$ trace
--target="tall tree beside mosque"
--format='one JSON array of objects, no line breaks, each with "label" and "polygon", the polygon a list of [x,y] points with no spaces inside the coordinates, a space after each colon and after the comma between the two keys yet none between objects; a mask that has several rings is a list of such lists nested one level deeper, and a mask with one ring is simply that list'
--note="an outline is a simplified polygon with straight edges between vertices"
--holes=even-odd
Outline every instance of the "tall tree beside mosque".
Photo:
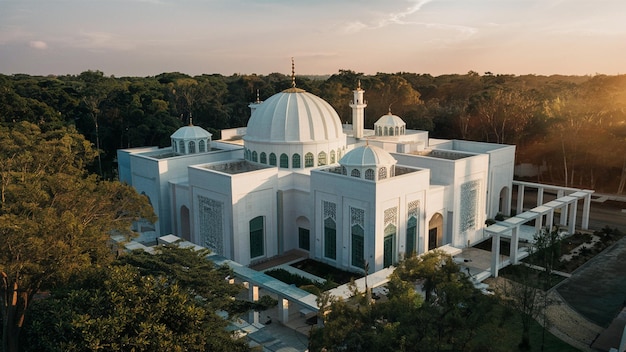
[{"label": "tall tree beside mosque", "polygon": [[114,257],[108,243],[112,232],[132,236],[130,228],[132,221],[142,218],[154,221],[155,217],[146,198],[137,194],[131,187],[115,182],[104,181],[86,171],[86,166],[93,162],[96,154],[89,142],[73,128],[63,128],[44,132],[37,126],[27,122],[20,122],[8,127],[0,126],[0,314],[2,321],[2,350],[6,352],[17,352],[19,338],[27,311],[37,294],[65,284],[75,274],[86,267],[107,265]]}]

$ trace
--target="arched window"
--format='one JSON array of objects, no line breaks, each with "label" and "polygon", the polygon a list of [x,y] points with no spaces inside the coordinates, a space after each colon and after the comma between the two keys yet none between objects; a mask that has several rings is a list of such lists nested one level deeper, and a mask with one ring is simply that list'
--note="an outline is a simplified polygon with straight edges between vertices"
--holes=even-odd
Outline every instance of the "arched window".
[{"label": "arched window", "polygon": [[335,260],[336,258],[336,224],[334,220],[329,217],[324,220],[324,257]]},{"label": "arched window", "polygon": [[322,166],[327,164],[326,157],[326,153],[323,151],[318,154],[318,166]]},{"label": "arched window", "polygon": [[395,134],[398,135],[399,135],[399,127],[395,127]]},{"label": "arched window", "polygon": [[395,259],[395,248],[396,226],[391,224],[385,228],[384,233],[383,263],[383,267],[389,267],[394,263]]},{"label": "arched window", "polygon": [[293,154],[292,159],[292,168],[301,168],[301,159],[300,155],[296,153],[297,154]]},{"label": "arched window", "polygon": [[185,154],[185,145],[184,141],[179,141],[179,151],[181,154]]},{"label": "arched window", "polygon": [[357,169],[352,169],[351,174],[352,177],[359,177],[360,179],[360,171]]},{"label": "arched window", "polygon": [[365,179],[368,180],[375,180],[375,173],[373,169],[367,169],[365,172]]},{"label": "arched window", "polygon": [[334,150],[331,150],[330,153],[330,163],[333,164],[335,163],[335,157],[336,155]]},{"label": "arched window", "polygon": [[360,226],[356,224],[352,226],[351,237],[351,265],[356,267],[363,268],[365,263],[364,248],[364,229]]},{"label": "arched window", "polygon": [[299,248],[308,251],[310,250],[310,231],[311,230],[300,227],[298,229],[298,238]]},{"label": "arched window", "polygon": [[265,152],[261,152],[260,157],[260,162],[263,164],[267,164],[267,156]]},{"label": "arched window", "polygon": [[385,126],[384,129],[384,135],[387,136],[388,134],[388,127]]},{"label": "arched window", "polygon": [[381,167],[379,170],[378,174],[378,178],[379,180],[386,179],[387,177],[387,171],[386,167]]},{"label": "arched window", "polygon": [[190,141],[189,144],[189,153],[192,154],[196,152],[195,146],[195,142],[194,141]]},{"label": "arched window", "polygon": [[173,151],[176,152],[177,152],[177,145],[175,141],[173,139],[171,143]]},{"label": "arched window", "polygon": [[416,253],[417,225],[417,221],[416,217],[412,216],[407,220],[406,241],[406,256],[408,257]]},{"label": "arched window", "polygon": [[206,152],[205,142],[204,140],[200,140],[198,144],[199,152],[201,153]]},{"label": "arched window", "polygon": [[313,154],[309,152],[305,156],[305,167],[313,167],[314,165],[314,158]]},{"label": "arched window", "polygon": [[249,225],[250,229],[249,233],[250,239],[250,258],[254,258],[259,257],[264,255],[264,216],[259,216],[249,221]]},{"label": "arched window", "polygon": [[284,153],[280,155],[280,168],[289,168],[289,157]]},{"label": "arched window", "polygon": [[341,166],[341,169],[342,175],[347,175],[347,170],[345,166]]},{"label": "arched window", "polygon": [[253,162],[257,162],[258,160],[258,155],[256,151],[253,151],[252,154],[252,160]]},{"label": "arched window", "polygon": [[393,127],[389,127],[389,136],[393,136],[394,134],[394,129]]},{"label": "arched window", "polygon": [[274,153],[270,153],[269,158],[269,165],[276,166],[277,164],[276,155]]}]

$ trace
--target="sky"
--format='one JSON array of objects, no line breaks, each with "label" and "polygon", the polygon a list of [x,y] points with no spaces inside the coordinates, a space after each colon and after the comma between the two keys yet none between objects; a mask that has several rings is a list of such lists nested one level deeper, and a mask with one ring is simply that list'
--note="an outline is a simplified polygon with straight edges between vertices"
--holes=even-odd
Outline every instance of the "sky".
[{"label": "sky", "polygon": [[0,0],[0,74],[78,74],[87,70],[99,70],[108,76],[152,76],[165,72],[180,72],[192,75],[219,73],[224,75],[281,73],[290,75],[293,56],[298,75],[336,73],[340,70],[351,70],[367,74],[404,72],[423,73],[434,75],[474,72],[501,74],[573,75],[626,74],[626,1],[622,0]]}]

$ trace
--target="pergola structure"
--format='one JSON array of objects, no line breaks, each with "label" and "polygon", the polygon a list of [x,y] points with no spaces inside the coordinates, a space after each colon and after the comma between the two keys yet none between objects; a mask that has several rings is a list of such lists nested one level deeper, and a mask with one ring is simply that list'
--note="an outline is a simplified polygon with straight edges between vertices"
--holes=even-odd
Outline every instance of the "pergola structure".
[{"label": "pergola structure", "polygon": [[[560,213],[559,222],[559,227],[567,227],[567,233],[571,234],[575,232],[579,201],[583,200],[581,228],[587,230],[588,228],[592,190],[583,190],[532,183],[514,181],[513,184],[518,186],[517,201],[517,215],[492,225],[485,228],[485,237],[492,237],[492,254],[491,273],[493,277],[497,277],[499,269],[505,264],[500,257],[500,238],[507,238],[511,240],[509,259],[509,264],[517,264],[522,256],[526,256],[527,252],[520,252],[519,247],[520,238],[530,242],[542,228],[550,229],[554,227],[555,212]],[[537,206],[527,211],[523,210],[525,188],[537,188]],[[557,198],[542,205],[545,192],[547,190],[556,191]],[[534,221],[534,227],[525,224]]]}]

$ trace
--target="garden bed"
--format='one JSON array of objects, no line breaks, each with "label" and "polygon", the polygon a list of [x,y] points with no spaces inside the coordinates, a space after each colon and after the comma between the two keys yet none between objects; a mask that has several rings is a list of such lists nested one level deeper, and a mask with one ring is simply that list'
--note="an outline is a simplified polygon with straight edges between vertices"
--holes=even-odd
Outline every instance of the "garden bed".
[{"label": "garden bed", "polygon": [[357,279],[363,277],[364,275],[360,273],[351,272],[342,270],[312,259],[304,259],[304,260],[291,264],[291,266],[309,273],[318,277],[326,279],[326,280],[338,283],[339,285],[348,283],[353,279]]}]

